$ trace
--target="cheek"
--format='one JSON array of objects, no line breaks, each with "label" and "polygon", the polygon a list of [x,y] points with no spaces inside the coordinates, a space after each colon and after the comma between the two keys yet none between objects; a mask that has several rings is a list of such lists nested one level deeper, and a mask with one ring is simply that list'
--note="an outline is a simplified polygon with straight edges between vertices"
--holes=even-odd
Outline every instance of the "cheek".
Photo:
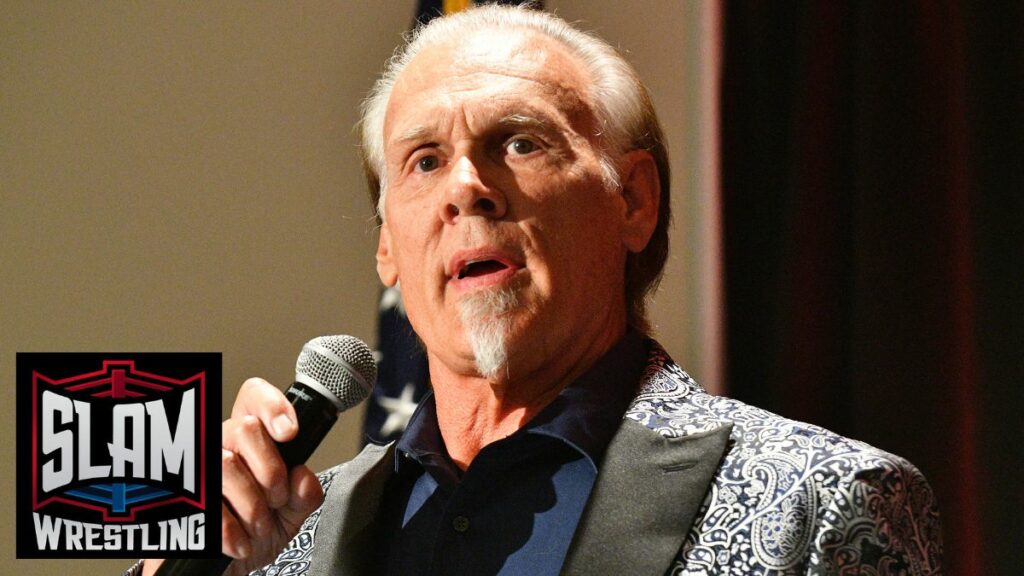
[{"label": "cheek", "polygon": [[599,259],[614,252],[619,242],[619,229],[621,224],[616,216],[615,204],[601,191],[596,191],[592,194],[561,205],[557,217],[549,219],[553,223],[548,226],[549,233],[557,236],[561,244],[571,248],[575,253],[589,261]]},{"label": "cheek", "polygon": [[416,243],[416,239],[407,233],[411,230],[406,226],[394,245],[395,258],[400,282],[405,286],[414,286],[416,280],[423,277],[424,254],[422,246]]},{"label": "cheek", "polygon": [[387,199],[387,211],[388,225],[398,250],[407,255],[411,254],[415,258],[417,253],[422,252],[424,245],[428,242],[431,232],[431,217],[435,214],[430,208],[425,195],[411,195],[405,190],[391,190]]},{"label": "cheek", "polygon": [[547,269],[541,278],[535,279],[542,291],[548,292],[552,298],[563,303],[589,302],[591,297],[601,299],[609,286],[621,281],[624,264],[617,244],[608,232],[606,222],[588,222],[581,219],[568,219],[551,226],[544,236],[543,258]]},{"label": "cheek", "polygon": [[569,288],[580,290],[592,290],[602,285],[621,281],[624,267],[625,250],[618,233],[619,222],[611,216],[608,210],[585,209],[575,213],[577,216],[564,224],[559,234],[561,240],[555,248],[557,258],[562,261],[562,267],[575,285]]},{"label": "cheek", "polygon": [[440,271],[440,259],[437,254],[436,245],[437,240],[434,232],[423,218],[414,218],[402,217],[389,222],[395,265],[402,291],[410,308],[419,307],[435,298]]}]

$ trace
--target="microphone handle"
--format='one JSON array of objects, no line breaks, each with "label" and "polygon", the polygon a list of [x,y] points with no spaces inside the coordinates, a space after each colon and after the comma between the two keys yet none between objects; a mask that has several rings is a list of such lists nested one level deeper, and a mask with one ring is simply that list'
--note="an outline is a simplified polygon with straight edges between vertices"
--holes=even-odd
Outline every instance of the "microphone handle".
[{"label": "microphone handle", "polygon": [[[305,384],[296,382],[286,391],[286,396],[295,408],[299,431],[293,439],[285,443],[274,442],[288,470],[298,465],[305,463],[327,434],[337,420],[338,408],[320,392]],[[234,559],[223,554],[218,558],[167,558],[156,571],[155,576],[215,576],[223,574]]]},{"label": "microphone handle", "polygon": [[338,408],[320,391],[303,383],[295,382],[286,392],[286,397],[295,409],[298,427],[298,432],[292,440],[284,443],[275,443],[286,466],[289,470],[298,465],[306,462],[325,437],[338,418]]}]

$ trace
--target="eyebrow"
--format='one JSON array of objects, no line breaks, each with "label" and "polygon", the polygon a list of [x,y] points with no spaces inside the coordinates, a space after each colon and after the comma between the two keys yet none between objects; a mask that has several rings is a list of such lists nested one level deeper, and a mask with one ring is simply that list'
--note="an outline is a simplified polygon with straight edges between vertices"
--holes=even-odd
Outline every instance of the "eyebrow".
[{"label": "eyebrow", "polygon": [[408,129],[397,138],[393,140],[393,142],[400,143],[406,143],[412,141],[417,141],[427,137],[432,133],[432,129],[426,126],[421,125]]},{"label": "eyebrow", "polygon": [[[547,131],[549,128],[549,123],[542,117],[515,113],[504,116],[498,120],[498,125],[506,128],[527,129],[531,129],[541,131]],[[412,127],[393,140],[392,142],[401,144],[420,141],[431,138],[433,133],[433,128],[426,125],[421,125]]]},{"label": "eyebrow", "polygon": [[501,118],[498,122],[500,126],[519,128],[527,128],[541,130],[547,129],[548,123],[542,118],[520,114],[511,114]]}]

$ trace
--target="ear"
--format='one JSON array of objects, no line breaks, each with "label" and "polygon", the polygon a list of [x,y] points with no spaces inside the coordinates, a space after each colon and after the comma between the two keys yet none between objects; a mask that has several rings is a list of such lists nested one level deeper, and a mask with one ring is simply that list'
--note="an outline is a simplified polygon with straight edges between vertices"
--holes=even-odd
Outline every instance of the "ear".
[{"label": "ear", "polygon": [[657,225],[660,200],[660,180],[653,156],[645,150],[634,150],[625,155],[622,185],[622,194],[626,208],[622,231],[624,244],[629,251],[636,253],[642,251],[647,245]]},{"label": "ear", "polygon": [[394,287],[398,280],[398,274],[390,244],[391,244],[390,232],[387,223],[382,223],[379,233],[378,248],[376,254],[378,276],[384,285],[388,287]]}]

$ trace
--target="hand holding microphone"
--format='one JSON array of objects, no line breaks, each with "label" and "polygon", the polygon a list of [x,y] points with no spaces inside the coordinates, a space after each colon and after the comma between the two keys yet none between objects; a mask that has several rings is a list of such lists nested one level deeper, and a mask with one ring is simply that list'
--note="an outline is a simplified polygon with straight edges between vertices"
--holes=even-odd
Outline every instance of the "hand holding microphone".
[{"label": "hand holding microphone", "polygon": [[154,572],[155,561],[146,561],[143,573],[164,576],[183,574],[220,574],[230,564],[230,574],[245,574],[271,561],[298,531],[306,517],[321,504],[323,493],[315,474],[303,464],[337,419],[337,413],[351,408],[367,397],[376,379],[376,364],[367,345],[352,336],[324,336],[312,340],[304,346],[297,361],[295,382],[285,394],[264,380],[252,377],[243,384],[233,406],[230,418],[223,423],[222,470],[223,494],[222,522],[223,558],[210,560],[167,560]]}]

